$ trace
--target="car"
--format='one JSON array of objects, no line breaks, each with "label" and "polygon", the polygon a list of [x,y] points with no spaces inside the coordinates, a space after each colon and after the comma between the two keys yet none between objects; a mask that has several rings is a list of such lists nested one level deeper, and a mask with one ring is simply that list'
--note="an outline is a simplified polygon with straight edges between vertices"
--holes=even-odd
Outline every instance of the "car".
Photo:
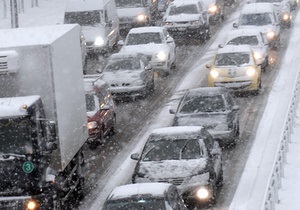
[{"label": "car", "polygon": [[264,36],[268,42],[270,47],[274,49],[280,47],[280,32],[281,34],[280,21],[277,12],[272,3],[250,3],[244,5],[240,13],[239,18],[237,23],[233,23],[233,28],[255,28],[259,30]]},{"label": "car", "polygon": [[224,20],[225,18],[224,10],[225,6],[225,0],[203,0],[204,4],[206,7],[209,15],[209,19],[210,23],[215,25],[216,24],[219,22]]},{"label": "car", "polygon": [[276,10],[280,20],[282,26],[288,28],[290,28],[291,24],[292,14],[291,16],[292,7],[291,9],[291,4],[290,0],[254,0],[254,3],[272,3],[274,6]]},{"label": "car", "polygon": [[108,59],[107,63],[102,72],[102,79],[108,83],[113,97],[115,99],[134,98],[141,96],[142,97],[146,97],[154,91],[154,73],[152,67],[147,58],[144,54],[138,53],[116,53],[111,55]]},{"label": "car", "polygon": [[[262,70],[264,70],[268,67],[269,63],[269,49],[268,42],[262,34],[258,29],[247,28],[245,29],[241,29],[233,30],[229,31],[226,37],[225,45],[246,45],[250,45],[252,49],[254,52],[254,57],[256,61],[256,64],[261,65]],[[224,45],[220,45],[220,47],[223,47]]]},{"label": "car", "polygon": [[170,183],[176,185],[184,200],[188,207],[197,206],[204,206],[215,201],[218,187],[222,187],[223,179],[222,150],[218,144],[204,127],[198,126],[180,126],[176,127],[170,127],[158,128],[152,131],[147,140],[141,154],[135,153],[131,154],[131,159],[138,160],[132,176],[132,183],[163,182]]},{"label": "car", "polygon": [[228,146],[232,146],[236,144],[239,134],[239,108],[230,92],[226,88],[218,87],[199,87],[197,88],[189,89],[182,97],[178,106],[177,110],[171,109],[169,110],[170,114],[175,114],[172,125],[175,126],[202,126],[206,128],[215,140],[219,142],[222,147]]},{"label": "car", "polygon": [[191,0],[187,1],[181,0],[175,0],[171,3],[170,3],[163,18],[163,22],[162,23],[167,29],[174,39],[180,40],[184,39],[184,40],[192,38],[203,41],[210,39],[210,31],[209,16],[207,10],[205,10],[205,6],[201,0]]},{"label": "car", "polygon": [[137,210],[141,209],[148,210],[188,210],[184,203],[177,189],[174,185],[167,183],[139,183],[137,184],[128,184],[115,187],[109,195],[104,203],[102,210],[120,210],[126,209]]},{"label": "car", "polygon": [[84,75],[84,84],[86,103],[88,125],[87,123],[89,137],[88,138],[88,143],[90,148],[94,148],[101,143],[103,143],[108,135],[116,133],[116,108],[110,92],[109,87],[107,83],[101,79],[101,75]]},{"label": "car", "polygon": [[249,45],[227,45],[222,48],[219,48],[216,53],[211,64],[205,65],[209,69],[208,80],[208,87],[224,87],[232,91],[240,93],[252,93],[257,96],[261,88],[261,66],[256,63],[255,56],[253,51]]},{"label": "car", "polygon": [[176,46],[173,38],[164,27],[153,26],[151,27],[144,27],[134,28],[130,30],[126,37],[125,41],[121,40],[118,43],[122,46],[119,52],[122,53],[141,53],[146,55],[152,66],[154,70],[163,75],[167,75],[171,73],[172,69],[174,71],[176,58],[175,49]]}]

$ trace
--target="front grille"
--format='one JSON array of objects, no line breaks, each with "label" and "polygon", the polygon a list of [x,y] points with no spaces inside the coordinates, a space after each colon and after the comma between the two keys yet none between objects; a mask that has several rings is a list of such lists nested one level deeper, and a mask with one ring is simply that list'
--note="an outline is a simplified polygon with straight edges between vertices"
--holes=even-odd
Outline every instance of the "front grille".
[{"label": "front grille", "polygon": [[111,84],[112,87],[123,87],[130,86],[130,83],[120,83],[122,84],[114,83],[116,84]]},{"label": "front grille", "polygon": [[174,185],[181,185],[183,183],[184,179],[185,178],[170,178],[168,179],[160,179],[156,181],[164,183],[170,183]]},{"label": "front grille", "polygon": [[3,61],[1,62],[0,60],[0,70],[7,70],[8,68],[8,62],[7,61]]}]

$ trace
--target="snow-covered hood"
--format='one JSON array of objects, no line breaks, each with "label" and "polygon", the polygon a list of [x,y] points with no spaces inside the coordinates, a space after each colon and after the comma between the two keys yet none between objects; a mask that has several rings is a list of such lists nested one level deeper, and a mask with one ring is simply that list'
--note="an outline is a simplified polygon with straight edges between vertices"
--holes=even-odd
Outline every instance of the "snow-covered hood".
[{"label": "snow-covered hood", "polygon": [[149,12],[147,11],[145,7],[140,7],[136,8],[119,8],[117,9],[118,17],[118,18],[129,17],[135,17],[140,14],[142,14],[142,13],[147,15],[148,16],[149,16]]},{"label": "snow-covered hood", "polygon": [[104,27],[100,25],[96,26],[98,27],[86,26],[82,26],[82,31],[84,36],[86,40],[86,42],[94,42],[97,37],[102,37],[105,41],[106,37],[106,31],[105,27]]},{"label": "snow-covered hood", "polygon": [[189,126],[202,126],[208,128],[212,128],[217,125],[222,123],[226,123],[227,121],[227,113],[229,112],[221,112],[223,113],[217,112],[219,113],[208,113],[210,114],[205,113],[185,114],[177,114],[175,120],[176,118],[176,125]]},{"label": "snow-covered hood", "polygon": [[251,28],[256,29],[260,31],[260,32],[264,34],[268,32],[273,30],[276,33],[275,27],[271,24],[267,24],[269,25],[259,26],[245,25],[241,25],[237,28],[241,29],[246,28],[244,29]]},{"label": "snow-covered hood", "polygon": [[165,16],[164,21],[169,22],[179,22],[194,21],[199,20],[200,14],[178,14],[180,15]]},{"label": "snow-covered hood", "polygon": [[207,161],[204,157],[199,159],[183,160],[172,160],[158,161],[140,162],[140,168],[139,172],[147,174],[146,176],[150,178],[157,179],[164,179],[180,177],[187,177],[198,174],[206,169]]},{"label": "snow-covered hood", "polygon": [[109,85],[119,83],[117,84],[130,83],[141,78],[141,74],[144,72],[141,70],[121,70],[123,71],[108,72],[104,72],[102,78],[105,82],[106,81]]},{"label": "snow-covered hood", "polygon": [[156,54],[161,51],[165,52],[169,52],[169,47],[165,44],[160,44],[148,43],[150,44],[136,45],[131,45],[127,46],[125,45],[121,48],[120,53],[134,52],[138,53],[142,53],[146,55],[151,55],[151,56]]}]

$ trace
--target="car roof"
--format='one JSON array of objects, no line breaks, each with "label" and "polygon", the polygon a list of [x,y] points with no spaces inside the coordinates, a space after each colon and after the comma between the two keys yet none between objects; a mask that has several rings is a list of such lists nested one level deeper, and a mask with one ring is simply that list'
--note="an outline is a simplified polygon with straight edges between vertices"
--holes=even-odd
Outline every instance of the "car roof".
[{"label": "car roof", "polygon": [[217,95],[221,95],[229,91],[226,88],[222,87],[201,87],[197,88],[189,89],[186,94],[186,95],[193,96],[208,96]]},{"label": "car roof", "polygon": [[183,0],[175,0],[171,3],[169,4],[172,5],[178,6],[185,5],[198,4],[199,2],[203,4],[204,3],[200,0],[187,0],[189,1]]},{"label": "car roof", "polygon": [[243,29],[237,29],[229,31],[227,35],[227,38],[232,37],[247,36],[260,35],[261,33],[262,32],[258,29],[254,28],[247,28]]},{"label": "car roof", "polygon": [[242,9],[241,14],[245,14],[262,13],[272,13],[274,11],[274,7],[272,3],[251,3],[244,5]]},{"label": "car roof", "polygon": [[172,185],[173,184],[165,183],[135,183],[137,184],[132,184],[122,185],[114,188],[112,192],[110,194],[108,198],[108,200],[114,200],[132,197],[137,197],[143,195],[153,196],[158,197],[164,197],[167,191]]},{"label": "car roof", "polygon": [[196,135],[200,133],[203,128],[202,126],[173,126],[175,127],[170,127],[158,128],[154,130],[151,132],[151,136],[171,136],[188,135],[186,134]]},{"label": "car roof", "polygon": [[129,31],[129,35],[131,33],[139,33],[154,32],[163,32],[164,27],[156,26],[151,26],[149,27],[141,27],[133,28]]},{"label": "car roof", "polygon": [[252,52],[251,47],[250,45],[226,45],[222,48],[219,48],[217,53],[226,53],[241,52]]},{"label": "car roof", "polygon": [[85,92],[94,92],[95,88],[96,85],[97,87],[98,88],[108,88],[108,87],[107,83],[103,80],[101,79],[102,75],[98,74],[93,74],[95,75],[84,75],[84,88]]},{"label": "car roof", "polygon": [[100,10],[104,9],[104,5],[105,5],[111,0],[105,0],[101,1],[97,0],[68,0],[66,7],[65,12],[76,12],[87,11]]}]

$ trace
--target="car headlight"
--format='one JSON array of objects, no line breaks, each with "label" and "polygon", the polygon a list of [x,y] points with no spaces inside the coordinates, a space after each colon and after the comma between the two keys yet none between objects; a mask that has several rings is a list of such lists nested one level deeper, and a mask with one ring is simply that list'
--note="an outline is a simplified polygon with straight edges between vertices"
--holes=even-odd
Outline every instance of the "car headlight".
[{"label": "car headlight", "polygon": [[195,21],[190,21],[190,24],[193,25],[198,25],[200,21],[198,20],[193,20]]},{"label": "car headlight", "polygon": [[210,71],[210,75],[214,78],[217,78],[219,75],[218,71],[214,69]]},{"label": "car headlight", "polygon": [[257,60],[262,59],[262,53],[260,52],[254,52],[254,58]]},{"label": "car headlight", "polygon": [[87,127],[90,131],[90,129],[93,129],[97,128],[97,123],[94,121],[89,122],[87,123]]},{"label": "car headlight", "polygon": [[101,37],[97,37],[95,40],[94,45],[100,46],[104,45],[104,39]]},{"label": "car headlight", "polygon": [[26,209],[29,210],[37,210],[39,207],[39,205],[37,201],[32,199],[31,199],[27,201],[26,204]]},{"label": "car headlight", "polygon": [[211,14],[215,14],[217,12],[218,8],[216,4],[211,4],[208,9],[208,12]]},{"label": "car headlight", "polygon": [[250,77],[251,77],[255,75],[256,71],[254,68],[249,68],[248,70],[247,68],[246,75]]},{"label": "car headlight", "polygon": [[139,22],[145,22],[147,20],[147,16],[144,14],[138,14],[140,15],[136,16],[136,20]]},{"label": "car headlight", "polygon": [[141,80],[136,80],[132,82],[132,85],[135,86],[140,86],[144,84],[145,83]]},{"label": "car headlight", "polygon": [[271,31],[266,34],[267,38],[271,40],[274,39],[275,35],[276,34],[272,31]]},{"label": "car headlight", "polygon": [[202,186],[204,187],[199,187],[201,188],[197,189],[196,194],[197,198],[201,200],[206,200],[212,197],[212,193],[210,188],[207,186]]},{"label": "car headlight", "polygon": [[286,14],[283,14],[282,19],[284,21],[289,21],[290,19],[290,15],[288,13],[284,13]]},{"label": "car headlight", "polygon": [[215,126],[214,130],[223,131],[229,130],[228,124],[224,123],[220,124],[217,124],[219,125]]},{"label": "car headlight", "polygon": [[160,52],[156,54],[156,59],[157,57],[160,61],[164,61],[167,60],[167,53],[166,53],[162,51],[160,51]]}]

